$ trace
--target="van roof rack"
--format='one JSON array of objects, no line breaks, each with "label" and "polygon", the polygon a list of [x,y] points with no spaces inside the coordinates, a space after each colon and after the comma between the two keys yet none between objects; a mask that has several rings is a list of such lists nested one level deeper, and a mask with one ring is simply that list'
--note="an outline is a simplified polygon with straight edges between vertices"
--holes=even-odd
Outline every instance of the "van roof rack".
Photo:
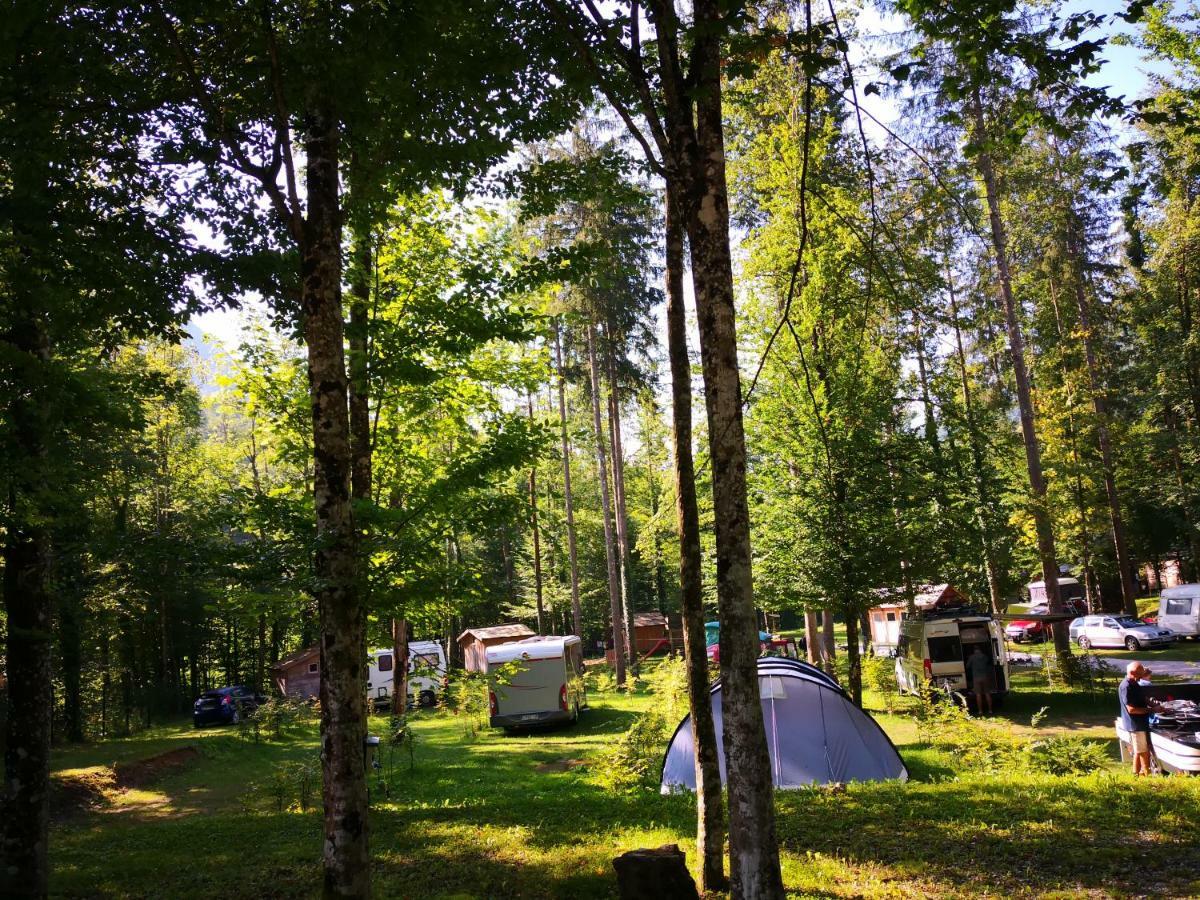
[{"label": "van roof rack", "polygon": [[991,613],[971,605],[961,605],[959,606],[929,609],[921,613],[921,617],[926,621],[945,618],[958,618],[967,616],[992,618]]}]

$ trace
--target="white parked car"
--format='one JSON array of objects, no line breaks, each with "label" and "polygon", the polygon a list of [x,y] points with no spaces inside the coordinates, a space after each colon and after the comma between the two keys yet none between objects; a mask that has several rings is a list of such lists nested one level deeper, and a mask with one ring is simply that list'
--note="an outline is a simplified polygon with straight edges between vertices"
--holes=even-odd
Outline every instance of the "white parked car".
[{"label": "white parked car", "polygon": [[1116,648],[1123,647],[1131,651],[1136,651],[1169,645],[1175,641],[1175,635],[1168,629],[1150,625],[1139,619],[1129,616],[1091,615],[1083,617],[1082,625],[1078,630],[1077,642],[1082,649],[1094,647]]}]

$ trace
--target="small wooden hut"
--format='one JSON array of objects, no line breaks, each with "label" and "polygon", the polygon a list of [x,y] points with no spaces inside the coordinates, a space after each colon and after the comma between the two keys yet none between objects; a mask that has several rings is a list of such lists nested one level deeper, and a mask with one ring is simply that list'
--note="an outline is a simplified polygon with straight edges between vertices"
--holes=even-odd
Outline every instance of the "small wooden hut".
[{"label": "small wooden hut", "polygon": [[487,663],[486,652],[488,647],[521,640],[535,636],[535,632],[523,624],[508,624],[488,627],[467,629],[457,639],[465,667],[466,671],[487,673]]},{"label": "small wooden hut", "polygon": [[320,681],[320,645],[314,646],[300,650],[282,658],[271,667],[272,680],[282,695],[303,699],[314,699],[319,697]]},{"label": "small wooden hut", "polygon": [[650,653],[660,648],[669,650],[671,637],[667,617],[659,612],[642,612],[633,614],[633,640],[636,651],[639,656]]},{"label": "small wooden hut", "polygon": [[[875,595],[884,601],[869,609],[870,636],[877,655],[891,654],[898,643],[901,623],[905,616],[907,607],[904,588],[893,587],[876,590]],[[914,604],[919,613],[933,609],[965,605],[969,600],[952,585],[944,583],[919,585],[914,587]]]}]

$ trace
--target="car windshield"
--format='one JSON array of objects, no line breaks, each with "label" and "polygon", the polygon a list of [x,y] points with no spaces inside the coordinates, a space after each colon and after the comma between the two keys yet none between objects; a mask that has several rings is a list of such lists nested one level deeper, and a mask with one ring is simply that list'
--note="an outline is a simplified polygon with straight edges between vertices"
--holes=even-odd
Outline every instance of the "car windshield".
[{"label": "car windshield", "polygon": [[1142,626],[1147,624],[1138,619],[1130,616],[1125,616],[1117,618],[1118,624],[1124,627],[1133,627]]}]

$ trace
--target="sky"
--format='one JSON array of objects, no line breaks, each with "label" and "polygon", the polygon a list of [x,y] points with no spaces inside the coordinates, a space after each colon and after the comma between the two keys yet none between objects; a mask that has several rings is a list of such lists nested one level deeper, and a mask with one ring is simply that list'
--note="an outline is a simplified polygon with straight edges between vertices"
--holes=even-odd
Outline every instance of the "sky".
[{"label": "sky", "polygon": [[[1163,64],[1146,60],[1138,47],[1115,44],[1110,40],[1103,54],[1105,62],[1101,70],[1089,78],[1091,84],[1108,88],[1112,94],[1131,100],[1149,93],[1151,76],[1168,72]],[[217,343],[232,349],[239,343],[248,316],[263,310],[262,299],[247,298],[242,309],[218,310],[193,317],[188,326],[192,344],[204,358],[212,358]],[[897,17],[882,18],[872,4],[867,4],[856,22],[858,33],[873,43],[902,29],[902,21]],[[1089,3],[1082,0],[1072,0],[1063,7],[1066,14],[1087,11],[1111,15],[1125,8],[1127,4],[1121,0],[1105,0]],[[863,107],[882,122],[891,124],[897,117],[896,104],[891,99],[873,95],[859,98]],[[856,68],[862,64],[864,53],[862,44],[852,48],[851,58]],[[1110,34],[1133,34],[1133,28],[1117,21]],[[882,137],[882,130],[868,122],[864,123],[874,139]],[[860,79],[860,85],[870,80],[870,76]]]}]

